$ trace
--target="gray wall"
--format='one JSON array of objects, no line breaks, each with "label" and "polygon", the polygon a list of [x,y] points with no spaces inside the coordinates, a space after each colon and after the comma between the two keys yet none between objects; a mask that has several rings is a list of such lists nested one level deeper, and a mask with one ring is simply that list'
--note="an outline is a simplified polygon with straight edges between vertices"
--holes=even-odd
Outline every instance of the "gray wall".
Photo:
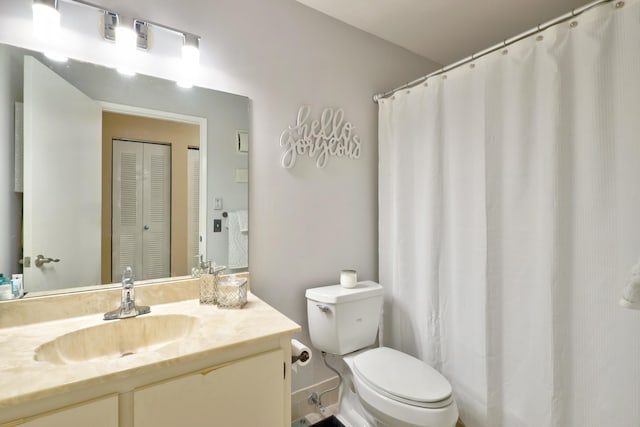
[{"label": "gray wall", "polygon": [[[194,32],[202,36],[201,48],[202,68],[196,79],[200,85],[248,96],[251,101],[250,202],[250,265],[253,292],[301,325],[305,331],[298,337],[307,344],[305,288],[337,283],[341,268],[355,268],[361,279],[377,279],[377,107],[370,99],[374,93],[387,90],[438,68],[434,63],[310,9],[292,0],[230,0],[177,2],[173,0],[94,0],[118,11]],[[280,168],[279,135],[287,126],[294,123],[299,105],[310,104],[315,117],[323,107],[342,107],[362,140],[362,156],[356,160],[331,158],[324,169],[316,169],[313,159],[300,158],[292,170]],[[71,19],[72,8],[63,2],[63,25],[71,31],[77,26],[82,35],[75,44],[67,43],[65,49],[70,56],[103,64],[111,59],[108,47],[94,36],[96,23]],[[37,45],[28,32],[30,25],[29,1],[5,0],[0,5],[0,41],[29,46]],[[292,380],[294,390],[332,376],[316,359],[314,364],[299,370]],[[138,70],[153,75],[169,75],[169,59],[152,54],[139,61]]]}]

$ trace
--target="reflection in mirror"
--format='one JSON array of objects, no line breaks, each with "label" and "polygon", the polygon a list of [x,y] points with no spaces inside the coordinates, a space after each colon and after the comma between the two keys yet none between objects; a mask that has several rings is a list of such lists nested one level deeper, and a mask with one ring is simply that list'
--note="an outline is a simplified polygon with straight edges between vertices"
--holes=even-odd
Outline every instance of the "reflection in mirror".
[{"label": "reflection in mirror", "polygon": [[51,61],[39,53],[5,45],[0,47],[0,82],[0,116],[15,115],[15,120],[7,123],[13,130],[1,129],[5,134],[15,135],[16,158],[15,183],[11,182],[15,196],[14,212],[0,214],[0,227],[11,223],[16,242],[8,238],[1,245],[16,246],[0,252],[11,254],[0,265],[5,276],[22,272],[26,292],[74,290],[80,287],[118,282],[122,269],[131,264],[138,280],[145,280],[190,275],[201,254],[204,259],[228,266],[231,272],[248,271],[248,98],[201,88],[181,89],[174,82],[146,76],[124,77],[113,69],[75,61],[59,64]]}]

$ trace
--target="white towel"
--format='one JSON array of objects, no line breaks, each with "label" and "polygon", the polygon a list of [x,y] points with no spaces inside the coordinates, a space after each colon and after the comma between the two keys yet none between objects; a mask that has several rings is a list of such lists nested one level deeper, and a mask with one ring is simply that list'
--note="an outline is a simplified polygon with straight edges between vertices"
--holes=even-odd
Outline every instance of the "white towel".
[{"label": "white towel", "polygon": [[228,221],[228,268],[232,269],[247,268],[248,266],[248,211],[243,210],[233,212],[229,212]]},{"label": "white towel", "polygon": [[640,260],[632,269],[631,276],[628,281],[623,291],[623,295],[619,303],[622,306],[626,308],[640,309]]}]

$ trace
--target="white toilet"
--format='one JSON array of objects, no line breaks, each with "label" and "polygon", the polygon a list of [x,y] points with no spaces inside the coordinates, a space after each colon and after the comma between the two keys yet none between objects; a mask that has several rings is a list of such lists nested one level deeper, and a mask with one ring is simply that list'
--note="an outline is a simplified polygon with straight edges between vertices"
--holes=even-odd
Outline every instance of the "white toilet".
[{"label": "white toilet", "polygon": [[[438,372],[420,360],[399,351],[383,347],[366,349],[375,343],[383,301],[383,287],[376,283],[365,281],[350,289],[337,285],[306,289],[307,308],[310,338],[315,348],[326,353],[342,356],[347,368],[345,383],[341,395],[339,420],[354,427],[373,426],[404,427],[455,427],[458,417],[458,411],[449,382]],[[353,395],[349,382],[351,378],[358,398]]]}]

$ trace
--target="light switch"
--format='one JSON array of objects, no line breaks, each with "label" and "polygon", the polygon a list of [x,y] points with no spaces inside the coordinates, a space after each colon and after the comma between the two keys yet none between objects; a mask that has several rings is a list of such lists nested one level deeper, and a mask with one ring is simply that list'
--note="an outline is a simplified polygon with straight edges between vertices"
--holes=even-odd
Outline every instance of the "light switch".
[{"label": "light switch", "polygon": [[249,149],[249,133],[246,131],[237,131],[236,133],[236,137],[237,149],[238,153],[248,153]]},{"label": "light switch", "polygon": [[222,210],[223,208],[223,199],[221,198],[215,198],[214,201],[214,210]]}]

